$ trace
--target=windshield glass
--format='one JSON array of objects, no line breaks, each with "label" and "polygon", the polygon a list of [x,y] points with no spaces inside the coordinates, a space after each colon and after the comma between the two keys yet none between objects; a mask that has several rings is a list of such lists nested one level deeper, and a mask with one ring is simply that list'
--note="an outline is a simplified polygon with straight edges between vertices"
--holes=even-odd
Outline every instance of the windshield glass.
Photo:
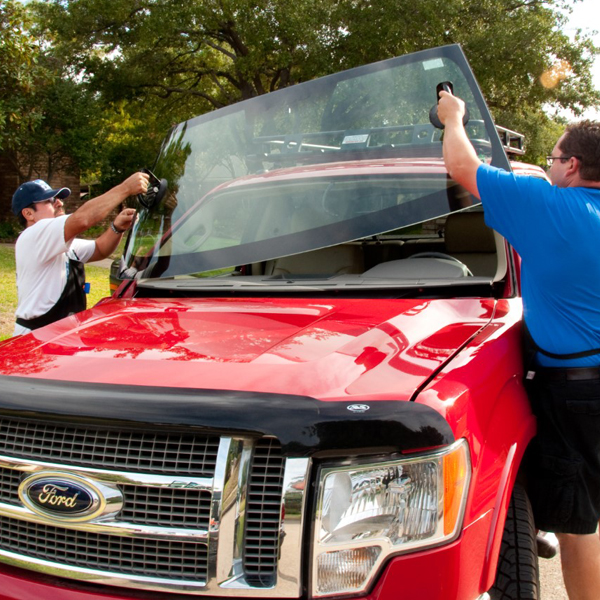
[{"label": "windshield glass", "polygon": [[510,168],[476,83],[459,46],[447,46],[369,65],[288,88],[207,114],[177,126],[165,141],[153,171],[169,185],[165,197],[159,206],[143,209],[129,239],[122,276],[152,278],[191,274],[211,275],[249,264],[367,238],[419,223],[471,206],[476,200],[449,179],[442,164],[442,131],[431,124],[429,114],[436,101],[436,86],[442,82],[452,82],[454,93],[465,100],[470,114],[467,132],[482,160]]}]

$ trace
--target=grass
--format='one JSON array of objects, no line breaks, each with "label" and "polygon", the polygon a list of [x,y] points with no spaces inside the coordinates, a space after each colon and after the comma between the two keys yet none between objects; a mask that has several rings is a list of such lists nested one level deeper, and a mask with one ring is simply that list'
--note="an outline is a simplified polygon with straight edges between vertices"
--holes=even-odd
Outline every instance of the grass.
[{"label": "grass", "polygon": [[[8,245],[0,245],[0,341],[11,336],[14,328],[14,315],[17,304],[17,298],[14,251],[13,247]],[[90,293],[87,298],[88,307],[92,306],[106,296],[110,295],[109,284],[109,269],[88,265],[86,269],[86,281],[91,284]]]}]

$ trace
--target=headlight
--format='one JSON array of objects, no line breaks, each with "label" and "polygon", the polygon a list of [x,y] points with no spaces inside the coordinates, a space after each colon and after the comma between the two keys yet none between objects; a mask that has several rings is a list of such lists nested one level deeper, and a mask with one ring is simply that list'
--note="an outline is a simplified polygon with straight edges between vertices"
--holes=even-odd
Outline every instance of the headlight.
[{"label": "headlight", "polygon": [[367,588],[381,563],[392,554],[440,544],[454,539],[458,534],[462,521],[471,472],[468,445],[464,439],[440,451],[412,458],[368,464],[324,468],[320,470],[312,568],[312,594],[317,597],[321,596],[359,593]]}]

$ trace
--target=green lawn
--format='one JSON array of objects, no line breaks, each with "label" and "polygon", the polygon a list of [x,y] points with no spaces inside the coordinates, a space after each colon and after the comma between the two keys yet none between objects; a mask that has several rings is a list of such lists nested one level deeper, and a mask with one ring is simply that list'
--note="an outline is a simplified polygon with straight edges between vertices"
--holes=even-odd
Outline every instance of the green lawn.
[{"label": "green lawn", "polygon": [[[0,341],[11,336],[14,328],[14,312],[16,308],[17,300],[15,277],[15,268],[14,251],[11,246],[0,245]],[[87,300],[88,307],[92,306],[101,299],[109,295],[109,270],[105,268],[92,266],[86,266],[86,281],[92,285]]]}]

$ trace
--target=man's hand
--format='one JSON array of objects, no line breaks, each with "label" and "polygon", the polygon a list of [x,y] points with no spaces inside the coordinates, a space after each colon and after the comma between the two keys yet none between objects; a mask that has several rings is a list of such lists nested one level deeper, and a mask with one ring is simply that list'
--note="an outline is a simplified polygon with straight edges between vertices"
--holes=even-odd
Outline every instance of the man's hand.
[{"label": "man's hand", "polygon": [[438,116],[441,122],[445,125],[449,122],[455,119],[462,124],[463,117],[465,113],[465,103],[459,98],[446,91],[440,91],[439,95],[440,99],[438,103]]},{"label": "man's hand", "polygon": [[118,214],[114,221],[114,225],[119,231],[123,231],[127,230],[131,227],[134,222],[136,214],[136,210],[132,208],[126,208]]},{"label": "man's hand", "polygon": [[121,186],[123,187],[125,192],[127,196],[131,196],[139,194],[145,194],[148,187],[149,177],[146,173],[138,172],[132,175],[122,182]]},{"label": "man's hand", "polygon": [[480,198],[477,187],[477,171],[481,163],[466,133],[463,123],[463,117],[465,113],[465,102],[444,90],[439,92],[440,99],[438,105],[438,117],[445,127],[443,141],[443,154],[446,167],[451,177],[476,197]]}]

